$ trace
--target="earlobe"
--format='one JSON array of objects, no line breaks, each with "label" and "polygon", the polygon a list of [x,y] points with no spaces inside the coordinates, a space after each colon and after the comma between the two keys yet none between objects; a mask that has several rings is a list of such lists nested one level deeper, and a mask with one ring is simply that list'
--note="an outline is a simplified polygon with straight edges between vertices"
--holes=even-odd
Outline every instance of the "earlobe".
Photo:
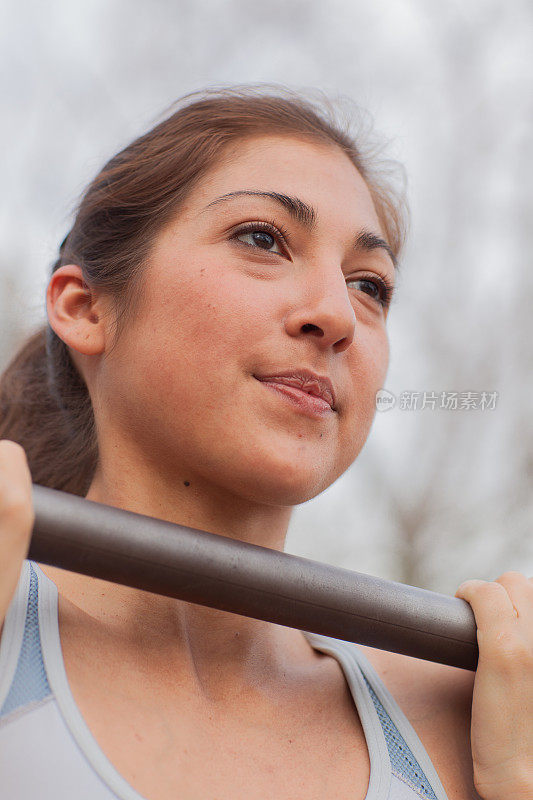
[{"label": "earlobe", "polygon": [[47,287],[46,301],[49,324],[58,336],[71,348],[86,355],[97,355],[105,350],[105,336],[103,315],[100,310],[98,300],[91,289],[84,280],[81,268],[77,265],[63,265],[54,272]]}]

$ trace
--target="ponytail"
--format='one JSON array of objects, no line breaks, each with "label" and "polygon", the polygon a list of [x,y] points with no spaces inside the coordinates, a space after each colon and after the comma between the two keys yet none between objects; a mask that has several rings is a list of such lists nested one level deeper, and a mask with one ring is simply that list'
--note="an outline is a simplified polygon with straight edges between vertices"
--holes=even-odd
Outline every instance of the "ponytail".
[{"label": "ponytail", "polygon": [[46,325],[33,334],[15,355],[0,379],[0,439],[10,439],[19,443],[25,450],[33,482],[82,496],[87,494],[97,463],[97,446],[93,411],[87,387],[74,365],[64,342]]}]

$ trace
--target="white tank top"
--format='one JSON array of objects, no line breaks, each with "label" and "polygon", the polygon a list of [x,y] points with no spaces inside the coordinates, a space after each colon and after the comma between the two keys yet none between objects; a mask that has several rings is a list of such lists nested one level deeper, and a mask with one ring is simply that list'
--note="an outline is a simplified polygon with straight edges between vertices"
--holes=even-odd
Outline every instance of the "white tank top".
[{"label": "white tank top", "polygon": [[[25,561],[16,592],[7,614],[0,646],[0,796],[10,800],[146,800],[124,779],[107,758],[90,732],[72,696],[65,671],[59,636],[56,587],[34,562]],[[360,717],[369,753],[371,771],[369,785],[365,800],[447,800],[445,792],[428,755],[411,725],[357,645],[324,636],[303,632],[312,647],[336,658],[343,670]]]}]

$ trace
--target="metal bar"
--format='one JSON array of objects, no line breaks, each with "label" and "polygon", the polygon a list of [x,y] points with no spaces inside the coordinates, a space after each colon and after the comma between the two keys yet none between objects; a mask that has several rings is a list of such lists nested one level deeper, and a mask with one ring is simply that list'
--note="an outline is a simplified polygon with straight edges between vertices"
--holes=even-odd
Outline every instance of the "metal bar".
[{"label": "metal bar", "polygon": [[33,484],[35,522],[28,558],[39,562],[155,593],[294,628],[470,670],[476,670],[478,655],[475,618],[469,604],[460,599],[359,573],[109,506]]}]

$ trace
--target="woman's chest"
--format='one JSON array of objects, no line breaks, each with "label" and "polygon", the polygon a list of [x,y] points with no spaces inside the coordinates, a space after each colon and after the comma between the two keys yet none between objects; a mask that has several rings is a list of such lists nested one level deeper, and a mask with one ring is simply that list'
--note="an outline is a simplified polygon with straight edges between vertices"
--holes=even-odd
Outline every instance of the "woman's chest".
[{"label": "woman's chest", "polygon": [[97,743],[114,767],[140,795],[151,800],[205,800],[210,797],[220,800],[261,800],[274,796],[280,800],[323,800],[328,797],[344,800],[364,800],[370,777],[370,763],[364,735],[356,712],[348,716],[343,708],[330,708],[328,714],[316,715],[304,709],[299,716],[293,709],[284,713],[281,708],[278,716],[255,717],[249,708],[243,715],[236,709],[231,713],[210,713],[205,709],[199,709],[184,698],[171,698],[163,705],[160,698],[151,702],[148,694],[140,702],[132,703],[125,694],[107,691],[105,697],[91,689],[88,693],[74,681],[72,688],[78,706]]},{"label": "woman's chest", "polygon": [[[311,800],[328,797],[350,800],[364,800],[370,779],[370,758],[360,718],[343,673],[335,659],[326,659],[313,681],[272,705],[254,705],[254,697],[236,694],[233,702],[218,706],[198,703],[185,682],[181,685],[174,670],[166,684],[130,667],[121,659],[110,662],[100,656],[106,648],[82,650],[66,641],[64,651],[68,679],[75,701],[93,737],[114,768],[142,796],[152,800],[212,798],[219,800],[264,798],[275,793],[278,800]],[[364,652],[416,730],[434,765],[450,800],[469,800],[474,797],[468,731],[472,676],[461,671],[363,647]]]},{"label": "woman's chest", "polygon": [[310,666],[286,673],[280,681],[268,675],[249,684],[246,689],[236,680],[220,681],[212,698],[200,693],[185,659],[162,657],[157,661],[147,653],[145,662],[125,648],[120,651],[102,636],[95,647],[95,635],[81,638],[79,623],[62,627],[63,658],[69,686],[76,705],[98,747],[118,774],[147,800],[257,800],[275,796],[277,800],[317,800],[332,797],[341,800],[364,800],[371,775],[369,755],[359,716],[341,668],[334,658],[320,657]]}]

